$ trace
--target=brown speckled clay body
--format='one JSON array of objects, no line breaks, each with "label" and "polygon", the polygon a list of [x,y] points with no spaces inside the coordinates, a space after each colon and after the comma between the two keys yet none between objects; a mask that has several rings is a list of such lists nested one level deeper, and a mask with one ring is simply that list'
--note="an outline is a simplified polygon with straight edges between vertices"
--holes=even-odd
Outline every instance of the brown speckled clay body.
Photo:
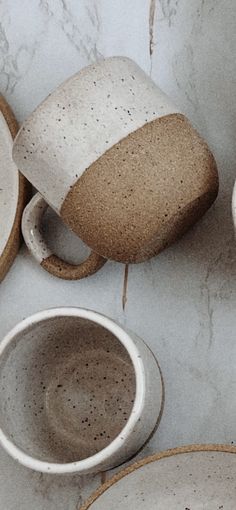
[{"label": "brown speckled clay body", "polygon": [[63,220],[95,253],[92,259],[75,269],[58,259],[50,251],[38,234],[40,223],[39,204],[42,210],[42,198],[36,196],[26,209],[23,219],[23,232],[27,245],[43,267],[53,274],[66,278],[80,278],[92,273],[102,266],[107,258],[127,263],[143,261],[158,253],[180,236],[205,213],[216,197],[218,189],[218,179],[215,161],[206,144],[174,104],[134,62],[124,57],[113,57],[101,61],[84,69],[64,83],[47,98],[24,123],[14,144],[13,156],[20,169]]},{"label": "brown speckled clay body", "polygon": [[131,134],[108,151],[87,169],[68,194],[62,206],[61,215],[64,221],[93,249],[107,258],[123,262],[140,262],[157,254],[181,235],[205,213],[215,199],[218,191],[218,178],[214,159],[206,144],[183,115],[173,114],[153,121]]}]

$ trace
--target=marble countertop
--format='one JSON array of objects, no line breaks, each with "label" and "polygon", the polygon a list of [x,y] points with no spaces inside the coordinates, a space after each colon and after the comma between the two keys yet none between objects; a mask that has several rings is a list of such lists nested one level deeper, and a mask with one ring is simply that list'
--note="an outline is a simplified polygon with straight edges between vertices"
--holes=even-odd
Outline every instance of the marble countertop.
[{"label": "marble countertop", "polygon": [[[147,342],[157,356],[162,368],[165,383],[166,399],[162,421],[155,435],[140,456],[164,449],[190,443],[211,442],[235,444],[236,440],[236,403],[233,398],[236,387],[236,345],[234,328],[236,324],[236,252],[231,215],[231,195],[236,172],[236,99],[236,58],[236,5],[234,0],[115,0],[23,0],[19,2],[3,0],[0,6],[0,90],[9,102],[19,121],[23,120],[54,87],[84,66],[103,56],[124,55],[131,57],[175,100],[207,140],[216,158],[220,175],[220,192],[216,203],[200,222],[180,241],[157,257],[143,264],[129,267],[126,308],[122,308],[124,268],[121,264],[108,262],[96,276],[80,282],[65,282],[52,277],[41,269],[23,246],[11,270],[1,285],[0,308],[0,337],[22,318],[44,308],[63,305],[70,305],[91,308],[109,315],[135,331]],[[39,510],[78,510],[82,501],[101,482],[100,475],[92,477],[54,477],[32,472],[18,466],[1,451],[0,456],[0,491],[1,509],[14,510],[17,495],[17,510],[27,510],[33,506]],[[46,234],[61,254],[77,261],[81,243],[63,228],[54,215],[49,213]]]}]

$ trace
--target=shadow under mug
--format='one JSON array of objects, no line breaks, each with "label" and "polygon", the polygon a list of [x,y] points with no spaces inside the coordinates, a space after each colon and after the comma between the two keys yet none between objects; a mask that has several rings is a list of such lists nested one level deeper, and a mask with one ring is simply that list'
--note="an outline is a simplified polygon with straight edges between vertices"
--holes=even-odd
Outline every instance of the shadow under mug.
[{"label": "shadow under mug", "polygon": [[83,474],[102,471],[117,466],[130,458],[143,447],[155,430],[161,416],[163,404],[163,386],[161,373],[155,357],[147,346],[140,338],[124,329],[112,320],[95,312],[79,308],[68,307],[42,311],[22,321],[0,343],[0,443],[13,458],[22,464],[37,471],[49,473],[78,473]]},{"label": "shadow under mug", "polygon": [[[13,158],[19,169],[40,193],[35,196],[25,210],[22,222],[23,235],[29,249],[43,268],[56,276],[67,279],[80,279],[96,272],[109,259],[125,263],[136,263],[151,258],[177,239],[206,212],[216,197],[218,190],[218,178],[216,166],[213,156],[205,143],[187,119],[172,102],[132,60],[124,57],[112,57],[100,61],[82,70],[60,86],[42,102],[23,124],[14,142]],[[65,224],[93,250],[87,260],[76,266],[67,263],[51,252],[40,233],[42,215],[49,204]]]}]

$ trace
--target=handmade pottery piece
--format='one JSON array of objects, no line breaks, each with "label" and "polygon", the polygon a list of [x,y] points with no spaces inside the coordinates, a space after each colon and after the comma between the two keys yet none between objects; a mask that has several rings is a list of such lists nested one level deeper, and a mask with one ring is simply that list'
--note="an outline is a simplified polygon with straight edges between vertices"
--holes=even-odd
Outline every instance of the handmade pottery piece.
[{"label": "handmade pottery piece", "polygon": [[107,317],[91,311],[78,308],[60,308],[40,312],[17,325],[0,344],[0,443],[13,458],[24,465],[38,471],[54,473],[84,473],[101,471],[118,465],[134,455],[147,441],[153,433],[161,416],[163,401],[163,389],[161,373],[154,355],[140,338],[124,329]]},{"label": "handmade pottery piece", "polygon": [[[102,266],[107,258],[125,263],[140,262],[157,254],[180,236],[205,213],[215,199],[218,191],[218,177],[215,161],[206,144],[187,119],[172,102],[134,62],[125,57],[112,57],[98,62],[82,70],[59,87],[36,109],[24,123],[14,143],[13,158],[23,173],[40,192],[26,208],[22,224],[24,238],[33,255],[47,271],[62,278],[77,279],[93,273]],[[49,204],[63,220],[93,251],[88,259],[80,265],[72,266],[51,253],[39,232],[41,217]]]},{"label": "handmade pottery piece", "polygon": [[169,450],[142,460],[118,474],[99,489],[80,510],[128,510],[132,509],[139,510],[193,510],[197,509],[218,510],[231,510],[235,509],[236,493],[235,475],[236,471],[236,448],[225,445],[195,445]]},{"label": "handmade pottery piece", "polygon": [[233,221],[235,229],[236,231],[236,182],[235,182],[233,190],[232,201],[232,211]]},{"label": "handmade pottery piece", "polygon": [[12,150],[13,140],[18,130],[17,122],[9,106],[3,97],[0,94],[0,161],[1,167],[0,190],[0,220],[1,224],[0,231],[0,281],[3,279],[14,260],[19,248],[21,237],[21,218],[23,210],[26,204],[29,188],[25,178],[19,173],[15,164],[12,159]]}]

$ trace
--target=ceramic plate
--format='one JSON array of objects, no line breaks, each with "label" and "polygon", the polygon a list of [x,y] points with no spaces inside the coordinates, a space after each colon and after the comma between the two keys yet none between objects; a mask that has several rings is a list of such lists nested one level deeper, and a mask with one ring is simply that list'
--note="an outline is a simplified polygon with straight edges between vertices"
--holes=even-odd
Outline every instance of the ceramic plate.
[{"label": "ceramic plate", "polygon": [[13,139],[17,132],[17,123],[8,105],[2,96],[0,96],[0,187],[0,282],[10,267],[17,253],[20,242],[20,225],[22,212],[26,202],[28,189],[28,185],[25,179],[19,173],[11,157]]},{"label": "ceramic plate", "polygon": [[167,451],[145,459],[124,470],[102,487],[97,492],[81,510],[168,510],[236,510],[236,448],[224,446],[197,446],[185,447]]}]

